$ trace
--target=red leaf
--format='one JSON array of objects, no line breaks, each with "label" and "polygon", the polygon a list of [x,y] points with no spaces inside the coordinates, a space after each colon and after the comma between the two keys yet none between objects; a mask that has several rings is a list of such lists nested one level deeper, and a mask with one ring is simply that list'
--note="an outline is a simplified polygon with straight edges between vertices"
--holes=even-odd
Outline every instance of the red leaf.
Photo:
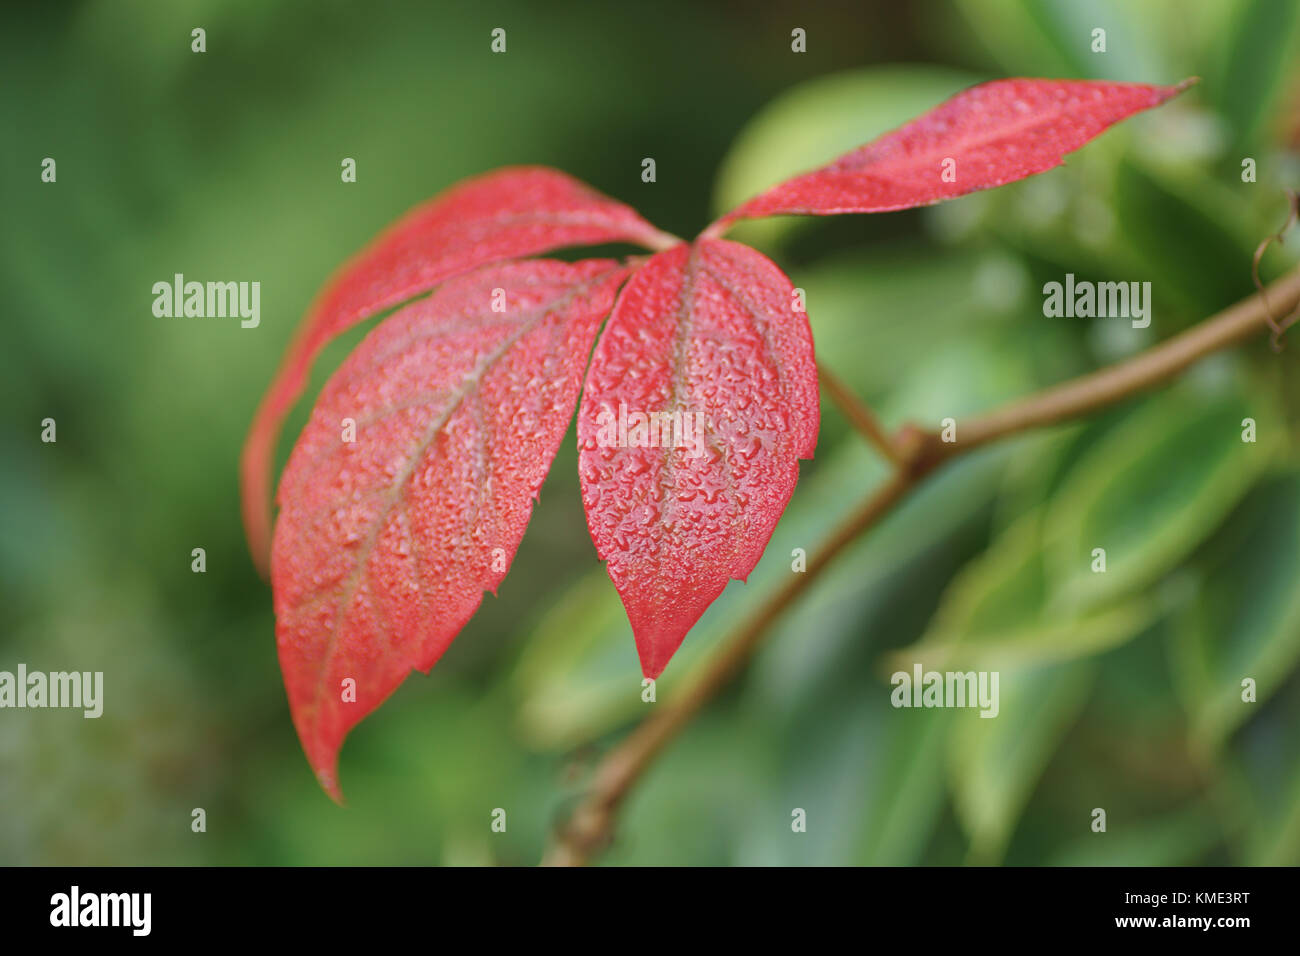
[{"label": "red leaf", "polygon": [[[444,283],[432,296],[406,306],[375,328],[329,380],[283,473],[271,560],[279,654],[293,716],[304,749],[323,786],[337,799],[337,753],[347,732],[401,683],[412,668],[427,672],[476,610],[486,589],[495,590],[507,571],[573,410],[596,332],[627,270],[612,260],[589,260],[575,264],[535,260],[492,265]],[[355,680],[355,702],[344,701],[344,681]],[[344,418],[355,422],[355,442],[346,442]],[[505,312],[493,311],[494,295],[504,295]]]},{"label": "red leaf", "polygon": [[[924,205],[1021,179],[1062,165],[1064,155],[1076,150],[1121,119],[1170,99],[1194,80],[1170,87],[1105,82],[1010,79],[986,83],[963,91],[926,114],[819,169],[787,181],[745,203],[706,230],[704,235],[720,235],[734,220],[782,214],[818,215],[891,211]],[[949,178],[945,179],[945,160],[954,160]]]},{"label": "red leaf", "polygon": [[[623,289],[593,357],[579,412],[580,478],[589,530],[628,612],[645,676],[658,677],[690,628],[733,577],[745,579],[756,564],[797,482],[799,459],[813,456],[819,424],[818,389],[811,334],[805,314],[795,310],[792,283],[770,260],[749,247],[728,241],[704,239],[654,255]],[[680,436],[693,447],[664,447],[680,435],[656,435],[658,447],[628,447],[640,437],[635,414],[683,412]],[[691,423],[703,425],[702,442],[695,446]]]},{"label": "red leaf", "polygon": [[312,361],[330,340],[362,320],[429,289],[440,281],[490,262],[534,254],[566,246],[627,241],[658,249],[673,241],[626,206],[605,197],[563,173],[542,167],[520,167],[501,170],[465,181],[409,213],[339,271],[308,314],[289,347],[276,378],[258,408],[243,451],[241,469],[244,520],[252,557],[264,572],[270,537],[270,483],[276,441],[284,418],[306,386]]}]

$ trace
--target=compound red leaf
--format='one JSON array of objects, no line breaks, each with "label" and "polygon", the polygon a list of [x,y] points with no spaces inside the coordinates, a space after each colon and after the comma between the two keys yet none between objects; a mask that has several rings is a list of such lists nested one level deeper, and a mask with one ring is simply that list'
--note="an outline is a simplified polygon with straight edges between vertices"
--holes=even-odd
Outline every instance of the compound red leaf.
[{"label": "compound red leaf", "polygon": [[732,578],[745,579],[759,559],[798,481],[798,459],[813,456],[819,424],[818,388],[811,332],[789,279],[768,259],[749,247],[725,240],[704,239],[654,255],[623,289],[594,353],[579,411],[580,478],[589,531],[628,612],[645,676],[658,677],[689,630]]},{"label": "compound red leaf", "polygon": [[819,215],[892,211],[919,206],[1019,180],[1063,164],[1065,154],[1075,151],[1115,123],[1139,111],[1159,105],[1195,81],[1166,86],[1087,81],[1008,79],[973,86],[900,128],[845,155],[829,165],[787,181],[750,200],[707,229],[704,235],[718,235],[736,219],[786,214]]},{"label": "compound red leaf", "polygon": [[309,760],[326,790],[338,799],[337,754],[345,735],[415,669],[427,672],[479,606],[484,590],[494,590],[506,574],[578,397],[588,356],[601,321],[609,312],[627,269],[610,259],[572,263],[532,260],[491,265],[445,282],[431,296],[405,306],[371,332],[328,381],[286,466],[279,490],[271,563],[279,655],[295,725]]},{"label": "compound red leaf", "polygon": [[603,196],[562,172],[540,167],[516,167],[466,180],[406,215],[337,273],[305,318],[256,414],[240,460],[243,514],[251,555],[264,572],[270,539],[270,491],[274,452],[282,421],[305,388],[314,358],[334,337],[368,317],[432,288],[438,282],[488,263],[574,245],[629,242],[659,249],[673,241],[626,206]]}]

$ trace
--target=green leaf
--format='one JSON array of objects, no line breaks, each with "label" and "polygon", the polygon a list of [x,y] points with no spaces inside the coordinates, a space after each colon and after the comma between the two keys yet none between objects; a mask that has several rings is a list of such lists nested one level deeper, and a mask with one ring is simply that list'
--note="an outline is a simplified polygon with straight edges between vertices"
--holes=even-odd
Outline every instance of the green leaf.
[{"label": "green leaf", "polygon": [[1192,865],[1202,861],[1205,854],[1223,842],[1225,835],[1213,807],[1206,802],[1197,802],[1186,809],[1132,822],[1112,817],[1107,820],[1108,828],[1104,833],[1089,832],[1069,844],[1049,862],[1054,866],[1122,866],[1135,867]]},{"label": "green leaf", "polygon": [[[652,706],[641,702],[640,672],[624,609],[604,569],[598,567],[582,577],[546,611],[527,642],[509,681],[519,701],[517,715],[517,731],[528,744],[539,749],[562,749],[582,744],[634,715],[637,707]],[[699,654],[696,648],[682,647],[687,660]],[[671,685],[673,675],[665,674],[664,686]]]},{"label": "green leaf", "polygon": [[1079,453],[1080,437],[1089,427],[1083,423],[1032,432],[1023,436],[1009,462],[999,494],[992,528],[998,533],[1005,531],[1019,519],[1042,506],[1050,497],[1062,476]]},{"label": "green leaf", "polygon": [[970,863],[993,864],[1002,858],[1024,807],[1053,753],[1084,705],[1096,668],[1087,661],[1022,670],[1002,670],[999,679],[999,711],[997,717],[985,718],[967,710],[956,715],[950,739],[950,776],[957,816],[970,838]]},{"label": "green leaf", "polygon": [[1251,294],[1251,253],[1262,237],[1251,232],[1254,212],[1222,184],[1194,171],[1153,170],[1134,160],[1125,160],[1119,165],[1113,205],[1123,239],[1137,252],[1143,265],[1141,279],[1150,280],[1157,322],[1164,322],[1169,311],[1177,312],[1185,323],[1203,318]]},{"label": "green leaf", "polygon": [[[783,711],[773,715],[755,695],[740,716],[748,727],[780,747],[779,761],[767,771],[778,785],[751,803],[762,808],[743,835],[739,856],[744,863],[767,865],[914,865],[921,862],[946,799],[944,740],[951,713],[939,710],[907,710],[890,707],[888,688],[865,676],[859,681],[847,680],[793,714]],[[806,812],[806,832],[794,832],[791,826],[793,808]]]},{"label": "green leaf", "polygon": [[944,710],[916,711],[890,707],[887,713],[872,725],[875,739],[871,749],[871,785],[862,811],[856,862],[861,865],[878,866],[918,865],[922,860],[928,837],[945,802],[943,786],[945,745],[954,714]]},{"label": "green leaf", "polygon": [[802,838],[791,831],[791,805],[776,807],[764,797],[773,794],[769,740],[750,733],[739,733],[733,715],[710,707],[664,753],[651,772],[636,786],[620,819],[613,846],[599,861],[607,866],[762,865],[767,860],[755,850],[755,836]]},{"label": "green leaf", "polygon": [[1248,723],[1217,756],[1218,765],[1228,769],[1221,777],[1225,808],[1233,810],[1231,822],[1245,833],[1243,862],[1247,865],[1300,866],[1300,737],[1294,730],[1300,723],[1300,682],[1292,679],[1283,693],[1279,694]]},{"label": "green leaf", "polygon": [[[1045,539],[1056,606],[1062,610],[1091,608],[1144,590],[1175,566],[1214,531],[1268,465],[1283,428],[1260,403],[1248,401],[1235,389],[1206,389],[1201,381],[1187,382],[1143,404],[1083,456],[1053,500],[1046,516]],[[1242,441],[1244,418],[1258,418],[1257,443]],[[1099,564],[1095,549],[1105,550],[1105,572],[1093,571]]]},{"label": "green leaf", "polygon": [[1217,82],[1207,86],[1207,92],[1217,110],[1232,129],[1234,142],[1243,147],[1267,133],[1266,123],[1279,108],[1283,97],[1292,93],[1288,83],[1295,78],[1294,64],[1300,51],[1300,6],[1292,0],[1247,0],[1237,4],[1227,31],[1227,42]]},{"label": "green leaf", "polygon": [[[1178,684],[1191,719],[1190,735],[1201,748],[1212,752],[1284,684],[1300,658],[1300,476],[1293,472],[1262,483],[1232,516],[1219,536],[1206,548],[1207,564],[1196,597],[1177,621],[1171,648]],[[1244,703],[1242,681],[1248,677],[1256,682],[1256,703]]]},{"label": "green leaf", "polygon": [[[954,249],[937,255],[932,248],[840,253],[792,272],[797,285],[805,290],[819,360],[870,400],[916,379],[918,366],[934,355],[937,341],[957,345],[990,338],[990,334],[1005,327],[1034,290],[1020,261],[1001,254]],[[989,361],[988,376],[1017,373],[1007,365],[1022,364],[1016,352],[1008,350],[1002,355],[983,347]],[[966,379],[983,368],[967,369]]]},{"label": "green leaf", "polygon": [[[1140,82],[1169,82],[1170,73],[1165,57],[1166,43],[1156,16],[1158,6],[1150,1],[1136,5],[1118,0],[959,0],[957,6],[976,35],[1011,71],[1028,75],[1056,76],[1061,75]],[[1106,52],[1093,52],[1093,29],[1106,29]],[[1186,29],[1186,16],[1181,24]]]},{"label": "green leaf", "polygon": [[1300,762],[1297,762],[1279,804],[1279,812],[1275,815],[1262,816],[1257,820],[1251,844],[1251,855],[1248,861],[1249,865],[1272,866],[1300,866]]},{"label": "green leaf", "polygon": [[1257,852],[1257,866],[1300,866],[1300,767],[1297,767],[1295,776],[1292,780],[1287,802],[1288,809],[1277,827],[1269,827],[1256,842]]},{"label": "green leaf", "polygon": [[1145,596],[1082,613],[1057,608],[1041,545],[1042,510],[1038,508],[1016,521],[979,557],[967,565],[948,587],[927,631],[918,643],[895,653],[891,659],[895,667],[909,667],[919,661],[927,670],[957,666],[982,668],[1035,666],[1097,654],[1137,635],[1154,619],[1155,607]]}]

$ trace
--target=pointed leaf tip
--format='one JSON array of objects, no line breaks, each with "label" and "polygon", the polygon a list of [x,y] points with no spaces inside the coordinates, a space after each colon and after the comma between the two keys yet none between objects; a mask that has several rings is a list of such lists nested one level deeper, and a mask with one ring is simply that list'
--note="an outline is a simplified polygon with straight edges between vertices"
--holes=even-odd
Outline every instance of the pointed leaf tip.
[{"label": "pointed leaf tip", "polygon": [[811,331],[791,282],[772,262],[752,248],[725,240],[704,239],[656,254],[628,281],[600,338],[588,374],[578,418],[580,480],[589,531],[627,610],[645,676],[658,677],[693,625],[733,578],[745,578],[757,562],[798,481],[798,459],[812,457],[819,427],[819,397]]},{"label": "pointed leaf tip", "polygon": [[1061,165],[1065,155],[1078,149],[1112,125],[1140,111],[1157,106],[1197,82],[1195,76],[1173,86],[1071,80],[1007,79],[981,84],[965,90],[920,117],[821,168],[786,181],[752,199],[711,225],[702,235],[716,238],[735,220],[787,214],[822,215],[892,211],[921,206],[1019,180]]}]

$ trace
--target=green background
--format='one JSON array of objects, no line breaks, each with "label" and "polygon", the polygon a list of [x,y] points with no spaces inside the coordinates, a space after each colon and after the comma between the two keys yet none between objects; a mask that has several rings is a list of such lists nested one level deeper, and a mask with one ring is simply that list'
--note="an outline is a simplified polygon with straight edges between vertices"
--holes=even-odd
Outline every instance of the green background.
[{"label": "green background", "polygon": [[[1251,251],[1284,219],[1283,188],[1300,182],[1300,8],[1287,0],[1125,3],[1019,0],[817,6],[763,4],[115,2],[11,8],[0,38],[0,275],[7,342],[1,350],[0,669],[104,671],[105,713],[0,710],[0,864],[533,863],[596,759],[646,713],[631,633],[585,529],[569,432],[510,575],[428,677],[415,675],[347,740],[340,768],[348,810],[319,791],[294,735],[276,662],[270,592],[251,567],[240,529],[236,469],[243,433],[296,323],[330,272],[399,214],[463,177],[512,163],[561,167],[684,236],[755,191],[866,141],[982,78],[1031,75],[1201,83],[1167,107],[1122,124],[1045,176],[929,209],[877,216],[750,223],[735,231],[773,256],[805,291],[819,356],[894,425],[962,417],[1148,346],[1251,292]],[[1300,486],[1296,344],[1275,356],[1261,339],[1200,364],[1178,385],[1071,427],[1038,432],[958,462],[846,554],[772,630],[751,670],[687,728],[630,798],[609,864],[922,863],[1300,863]],[[819,449],[749,584],[733,583],[692,633],[658,687],[660,702],[789,573],[792,548],[812,550],[886,472],[827,401]],[[1001,671],[1001,716],[890,708],[888,673],[919,659]],[[151,286],[174,275],[261,283],[261,327],[245,331],[236,320],[154,318]],[[1043,317],[1041,286],[1070,272],[1082,279],[1152,282],[1154,323]],[[313,392],[366,329],[333,344],[317,368]],[[1264,258],[1265,279],[1289,267],[1300,235]],[[281,462],[311,405],[304,400],[287,427]],[[1088,571],[1092,547],[1108,548],[1107,574]],[[508,53],[490,53],[490,30],[507,29]],[[1244,676],[1258,681],[1258,703],[1239,701]],[[357,159],[358,182],[340,183],[342,158]],[[790,52],[792,28],[807,30],[807,53]],[[57,160],[57,183],[40,182],[42,158]],[[1258,183],[1241,182],[1242,158],[1257,160]],[[808,832],[791,833],[792,808],[807,810]],[[207,30],[207,53],[190,52],[193,27]],[[57,419],[57,444],[39,441],[45,417]],[[656,158],[657,183],[640,181],[642,158]],[[1242,418],[1257,420],[1258,442],[1240,441]],[[1094,27],[1107,30],[1107,53],[1090,52]],[[190,572],[194,547],[206,549],[207,573]],[[495,807],[508,810],[507,832],[490,832]],[[1089,830],[1096,807],[1107,810],[1107,833]],[[207,811],[206,833],[190,831],[194,807]]]}]

